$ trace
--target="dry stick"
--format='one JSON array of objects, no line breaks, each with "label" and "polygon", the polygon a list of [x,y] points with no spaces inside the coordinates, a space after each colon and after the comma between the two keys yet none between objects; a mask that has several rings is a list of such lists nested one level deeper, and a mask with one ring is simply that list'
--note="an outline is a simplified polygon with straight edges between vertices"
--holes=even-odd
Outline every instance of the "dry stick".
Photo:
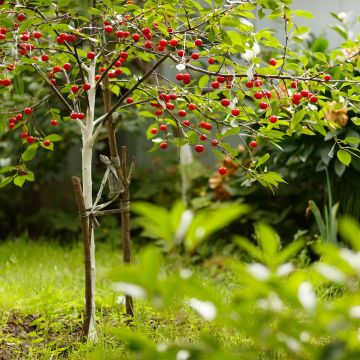
[{"label": "dry stick", "polygon": [[82,233],[84,249],[85,278],[85,305],[84,320],[82,330],[82,336],[84,339],[88,337],[90,325],[91,313],[92,290],[91,285],[91,268],[90,245],[90,224],[89,217],[86,212],[86,209],[83,196],[80,178],[76,177],[71,178],[76,197],[80,218]]},{"label": "dry stick", "polygon": [[[119,157],[115,132],[112,117],[109,117],[106,122],[107,126],[108,138],[111,160],[116,162],[114,165],[117,171],[117,174],[124,187],[124,191],[120,195],[121,228],[122,232],[123,252],[123,259],[124,263],[131,263],[131,253],[130,244],[131,240],[130,233],[130,205],[129,201],[130,197],[130,181],[127,181],[126,176],[126,151],[124,157],[124,146],[122,149],[122,155],[119,167]],[[102,90],[103,91],[104,111],[108,113],[110,112],[112,107],[111,100],[111,91],[110,91],[108,78],[104,78]],[[127,317],[133,317],[133,301],[131,296],[125,294],[126,312]]]}]

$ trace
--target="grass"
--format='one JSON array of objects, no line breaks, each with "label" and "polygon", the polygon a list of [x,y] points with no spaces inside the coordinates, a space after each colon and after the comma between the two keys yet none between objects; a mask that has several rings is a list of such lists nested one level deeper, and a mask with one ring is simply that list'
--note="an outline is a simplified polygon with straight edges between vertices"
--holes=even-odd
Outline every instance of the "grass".
[{"label": "grass", "polygon": [[[96,297],[99,340],[95,345],[80,343],[79,336],[82,321],[83,299],[83,265],[81,244],[62,246],[58,242],[31,241],[23,237],[18,239],[9,240],[0,244],[0,330],[2,334],[0,342],[0,359],[100,359],[132,359],[124,343],[117,340],[116,329],[120,330],[126,328],[123,315],[123,308],[117,304],[117,295],[112,288],[111,283],[107,278],[107,273],[121,262],[121,252],[108,244],[100,243],[96,248],[97,271],[97,290]],[[180,343],[193,343],[206,331],[215,333],[225,348],[241,344],[246,347],[247,342],[246,338],[228,330],[211,326],[203,322],[189,309],[176,314],[159,315],[144,303],[136,303],[133,331],[140,338],[144,336],[151,339],[158,344],[171,342]],[[178,259],[166,265],[171,271],[182,266]],[[207,276],[214,276],[214,268],[210,266]],[[223,272],[218,281],[225,288]]]}]

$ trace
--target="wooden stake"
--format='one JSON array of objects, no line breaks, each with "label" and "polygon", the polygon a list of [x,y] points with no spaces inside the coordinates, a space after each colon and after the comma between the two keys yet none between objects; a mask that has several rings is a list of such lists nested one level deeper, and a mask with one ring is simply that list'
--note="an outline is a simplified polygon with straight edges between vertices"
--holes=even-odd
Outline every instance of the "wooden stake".
[{"label": "wooden stake", "polygon": [[[121,159],[119,162],[119,156],[116,137],[112,119],[110,116],[106,122],[107,126],[109,147],[111,160],[117,162],[113,165],[116,167],[118,177],[124,187],[124,191],[120,195],[121,228],[122,232],[123,254],[123,259],[124,263],[129,264],[131,261],[131,245],[130,222],[130,189],[131,177],[134,170],[135,162],[133,158],[131,168],[127,177],[126,154],[126,147],[122,146]],[[111,111],[111,93],[107,76],[103,80],[103,85],[102,89],[103,93],[104,108],[105,112]],[[126,295],[125,297],[126,311],[127,318],[133,318],[133,300],[130,295]]]},{"label": "wooden stake", "polygon": [[82,231],[84,254],[85,276],[85,299],[84,320],[82,330],[82,336],[84,339],[88,337],[90,324],[91,314],[92,291],[91,280],[91,268],[90,245],[90,224],[89,217],[86,213],[86,210],[82,191],[81,182],[78,177],[72,177],[71,179],[76,197],[80,218],[81,227]]}]

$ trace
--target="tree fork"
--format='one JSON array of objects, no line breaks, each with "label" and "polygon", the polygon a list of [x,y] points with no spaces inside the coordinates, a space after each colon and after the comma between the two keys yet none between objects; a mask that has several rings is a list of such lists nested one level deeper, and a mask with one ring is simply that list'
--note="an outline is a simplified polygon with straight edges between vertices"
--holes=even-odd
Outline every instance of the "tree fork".
[{"label": "tree fork", "polygon": [[83,242],[84,255],[85,273],[85,300],[84,319],[82,329],[82,338],[85,339],[87,338],[89,334],[91,314],[92,290],[91,281],[91,267],[90,244],[90,224],[89,217],[86,213],[86,209],[82,191],[81,183],[80,178],[76,177],[71,178],[76,198],[79,213],[82,232]]}]

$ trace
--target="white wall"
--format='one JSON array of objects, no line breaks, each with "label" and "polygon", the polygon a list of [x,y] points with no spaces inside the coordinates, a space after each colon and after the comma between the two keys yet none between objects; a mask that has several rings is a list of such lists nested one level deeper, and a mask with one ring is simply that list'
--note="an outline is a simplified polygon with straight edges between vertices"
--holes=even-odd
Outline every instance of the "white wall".
[{"label": "white wall", "polygon": [[[350,16],[351,22],[355,21],[355,25],[351,27],[355,37],[360,33],[360,24],[357,18],[360,14],[360,0],[294,0],[291,7],[294,9],[298,9],[310,11],[314,14],[314,18],[308,19],[301,17],[296,18],[295,22],[299,25],[303,25],[309,27],[314,34],[324,36],[329,40],[331,48],[338,46],[344,40],[333,30],[329,26],[333,24],[338,23],[336,19],[331,16],[330,12],[338,13],[343,12],[352,14]],[[274,22],[267,21],[256,22],[256,28],[259,29],[268,26],[272,28],[276,28],[279,32],[282,32],[282,25],[274,26]]]}]

